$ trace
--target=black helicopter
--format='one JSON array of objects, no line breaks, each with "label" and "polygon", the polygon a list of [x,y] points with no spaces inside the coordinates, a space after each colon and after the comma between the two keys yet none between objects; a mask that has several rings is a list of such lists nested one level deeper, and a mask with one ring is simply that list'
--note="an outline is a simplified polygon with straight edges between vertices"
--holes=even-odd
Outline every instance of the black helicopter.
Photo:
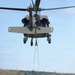
[{"label": "black helicopter", "polygon": [[[8,28],[9,32],[22,33],[23,33],[24,37],[23,42],[26,43],[29,37],[30,39],[31,37],[31,44],[30,42],[31,46],[33,46],[33,38],[42,38],[47,37],[47,40],[50,45],[51,41],[51,34],[53,31],[53,27],[49,27],[50,22],[49,21],[47,16],[45,15],[40,15],[39,13],[40,11],[49,10],[55,10],[62,9],[71,8],[75,8],[75,6],[60,7],[56,8],[49,8],[45,9],[43,8],[39,8],[41,0],[36,0],[34,4],[33,0],[31,0],[32,2],[32,6],[30,3],[30,6],[25,9],[21,8],[14,8],[4,7],[0,7],[0,9],[9,10],[21,11],[25,11],[29,12],[29,15],[27,15],[22,19],[22,23],[25,25],[22,27],[10,27]],[[39,45],[37,43],[37,39],[35,45]]]}]

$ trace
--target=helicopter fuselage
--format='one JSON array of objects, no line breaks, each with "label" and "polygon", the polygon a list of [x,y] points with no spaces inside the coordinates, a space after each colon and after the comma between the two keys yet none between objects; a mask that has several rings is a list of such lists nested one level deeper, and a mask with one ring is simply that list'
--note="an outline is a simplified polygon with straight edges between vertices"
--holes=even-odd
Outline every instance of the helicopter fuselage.
[{"label": "helicopter fuselage", "polygon": [[29,24],[30,20],[30,17],[28,15],[23,19],[22,20],[23,25],[24,23],[24,27],[27,27],[31,29],[32,28],[32,30],[30,31],[32,31],[34,27],[35,32],[34,33],[36,34],[24,34],[25,37],[30,38],[38,38],[47,37],[51,36],[51,34],[45,33],[37,34],[38,32],[39,29],[41,33],[41,29],[38,27],[47,27],[48,29],[49,26],[50,21],[49,23],[48,18],[48,17],[44,15],[37,16],[37,20],[36,21],[36,16],[34,16],[36,15],[32,16],[32,27],[31,26],[30,24],[29,26],[30,22]]}]

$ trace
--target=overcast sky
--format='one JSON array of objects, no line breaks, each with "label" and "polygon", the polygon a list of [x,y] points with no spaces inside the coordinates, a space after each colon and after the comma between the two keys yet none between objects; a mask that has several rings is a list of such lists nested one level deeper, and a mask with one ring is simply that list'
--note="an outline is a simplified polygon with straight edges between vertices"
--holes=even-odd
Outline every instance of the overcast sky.
[{"label": "overcast sky", "polygon": [[[52,43],[50,44],[48,44],[46,38],[44,38],[38,39],[38,44],[39,56],[39,60],[40,64],[39,67],[40,67],[39,71],[57,72],[74,73],[75,73],[75,9],[67,9],[65,10],[47,11],[45,11],[41,12],[41,15],[47,15],[50,22],[50,27],[51,25],[54,29],[54,32],[52,34]],[[27,70],[33,70],[33,66],[34,56],[35,46],[31,47],[30,44],[31,39],[28,39],[28,40],[26,44],[27,45],[23,44],[23,38],[24,38],[23,34],[9,33],[8,31],[8,27],[13,26],[23,26],[22,22],[21,24],[21,19],[25,17],[28,13],[28,12],[10,11],[0,10],[0,69],[4,69]],[[71,6],[75,5],[75,0],[41,0],[40,7],[45,8],[59,7],[66,6]],[[0,8],[1,6],[8,7],[25,8],[31,3],[31,0],[1,0],[0,3]],[[37,57],[36,55],[36,59],[35,66],[36,64],[35,70],[38,70]],[[35,44],[35,40],[34,38],[34,42]]]}]

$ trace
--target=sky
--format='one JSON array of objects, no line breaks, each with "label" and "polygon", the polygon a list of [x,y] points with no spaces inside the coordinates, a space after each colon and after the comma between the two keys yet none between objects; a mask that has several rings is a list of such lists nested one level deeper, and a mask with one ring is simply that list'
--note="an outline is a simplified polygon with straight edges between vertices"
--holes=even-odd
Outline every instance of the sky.
[{"label": "sky", "polygon": [[[19,34],[13,33],[8,32],[8,27],[17,26],[23,26],[22,22],[21,24],[21,19],[23,19],[27,14],[28,16],[28,12],[14,11],[12,11],[0,10],[0,69],[6,69],[11,70],[9,69],[16,70],[27,70],[32,71],[33,69],[34,63],[34,51],[36,51],[35,60],[35,69],[33,70],[39,71],[53,72],[68,73],[75,73],[75,8],[71,8],[73,9],[60,10],[50,11],[45,11],[41,12],[41,15],[47,15],[50,22],[50,26],[54,28],[54,30],[52,34],[51,40],[51,44],[48,44],[47,40],[46,38],[42,38],[38,39],[38,48],[34,45],[32,48],[30,45],[31,38],[30,40],[29,38],[26,44],[23,44],[23,38],[24,38],[23,34]],[[61,7],[64,6],[75,6],[75,0],[41,0],[40,7],[43,8]],[[0,3],[0,7],[4,6],[5,7],[25,8],[27,8],[31,2],[31,0],[1,0]],[[37,59],[37,52],[39,52],[39,64],[38,66]],[[35,40],[34,38],[34,42],[35,44]]]}]

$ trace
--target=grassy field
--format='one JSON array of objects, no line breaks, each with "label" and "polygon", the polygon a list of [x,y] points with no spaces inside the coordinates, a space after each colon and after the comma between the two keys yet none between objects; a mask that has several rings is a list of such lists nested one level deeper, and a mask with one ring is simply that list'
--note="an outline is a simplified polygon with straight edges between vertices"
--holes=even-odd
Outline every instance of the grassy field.
[{"label": "grassy field", "polygon": [[0,70],[0,75],[75,75],[75,74],[71,74],[65,73],[67,74],[63,73],[57,73],[53,72],[55,73],[49,72],[43,72],[31,71],[24,71],[12,70]]}]

